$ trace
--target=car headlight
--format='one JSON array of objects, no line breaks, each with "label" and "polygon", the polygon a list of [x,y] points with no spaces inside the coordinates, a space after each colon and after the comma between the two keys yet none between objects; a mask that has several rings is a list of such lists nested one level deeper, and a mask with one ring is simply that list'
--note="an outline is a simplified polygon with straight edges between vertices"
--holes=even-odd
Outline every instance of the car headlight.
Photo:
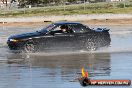
[{"label": "car headlight", "polygon": [[18,40],[14,39],[9,39],[9,41],[14,42],[18,42]]}]

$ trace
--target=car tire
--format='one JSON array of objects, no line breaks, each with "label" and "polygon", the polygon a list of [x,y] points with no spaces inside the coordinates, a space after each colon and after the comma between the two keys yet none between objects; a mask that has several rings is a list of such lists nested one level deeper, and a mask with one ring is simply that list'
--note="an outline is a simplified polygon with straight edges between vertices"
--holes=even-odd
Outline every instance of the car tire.
[{"label": "car tire", "polygon": [[85,44],[85,50],[89,51],[93,51],[97,50],[97,47],[95,43],[93,42],[95,41],[87,41]]},{"label": "car tire", "polygon": [[27,41],[24,45],[24,52],[29,53],[35,53],[37,50],[35,43],[31,41]]}]

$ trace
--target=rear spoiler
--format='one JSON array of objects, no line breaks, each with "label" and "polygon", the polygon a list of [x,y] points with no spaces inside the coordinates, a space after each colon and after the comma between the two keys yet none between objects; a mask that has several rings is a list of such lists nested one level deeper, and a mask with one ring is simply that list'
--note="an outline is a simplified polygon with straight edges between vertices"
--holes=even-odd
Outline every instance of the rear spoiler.
[{"label": "rear spoiler", "polygon": [[107,32],[111,29],[103,28],[97,28],[96,31],[103,32]]}]

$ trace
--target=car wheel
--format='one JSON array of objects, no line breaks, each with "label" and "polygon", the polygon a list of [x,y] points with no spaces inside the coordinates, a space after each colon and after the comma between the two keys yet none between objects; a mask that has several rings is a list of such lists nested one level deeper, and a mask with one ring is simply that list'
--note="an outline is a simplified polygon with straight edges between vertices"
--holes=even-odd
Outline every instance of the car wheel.
[{"label": "car wheel", "polygon": [[85,49],[89,51],[93,51],[97,50],[97,48],[96,44],[92,41],[87,41],[85,44]]},{"label": "car wheel", "polygon": [[26,42],[24,46],[24,52],[29,53],[34,53],[36,51],[36,47],[34,43],[32,42]]}]

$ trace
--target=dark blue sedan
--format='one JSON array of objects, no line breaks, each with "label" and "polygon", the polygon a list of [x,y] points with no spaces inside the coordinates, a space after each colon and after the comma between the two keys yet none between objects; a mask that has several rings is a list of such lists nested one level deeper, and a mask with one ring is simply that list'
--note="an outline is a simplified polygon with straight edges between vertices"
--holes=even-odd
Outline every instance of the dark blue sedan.
[{"label": "dark blue sedan", "polygon": [[10,36],[7,41],[8,47],[9,45],[10,50],[21,50],[27,52],[33,52],[47,50],[53,49],[58,50],[75,50],[84,49],[89,51],[90,50],[96,50],[101,47],[108,46],[109,46],[111,41],[109,31],[108,29],[96,28],[98,29],[94,30],[91,29],[87,26],[77,22],[55,22],[57,23],[53,23],[42,29],[38,31],[30,33],[26,33],[17,35]]}]

